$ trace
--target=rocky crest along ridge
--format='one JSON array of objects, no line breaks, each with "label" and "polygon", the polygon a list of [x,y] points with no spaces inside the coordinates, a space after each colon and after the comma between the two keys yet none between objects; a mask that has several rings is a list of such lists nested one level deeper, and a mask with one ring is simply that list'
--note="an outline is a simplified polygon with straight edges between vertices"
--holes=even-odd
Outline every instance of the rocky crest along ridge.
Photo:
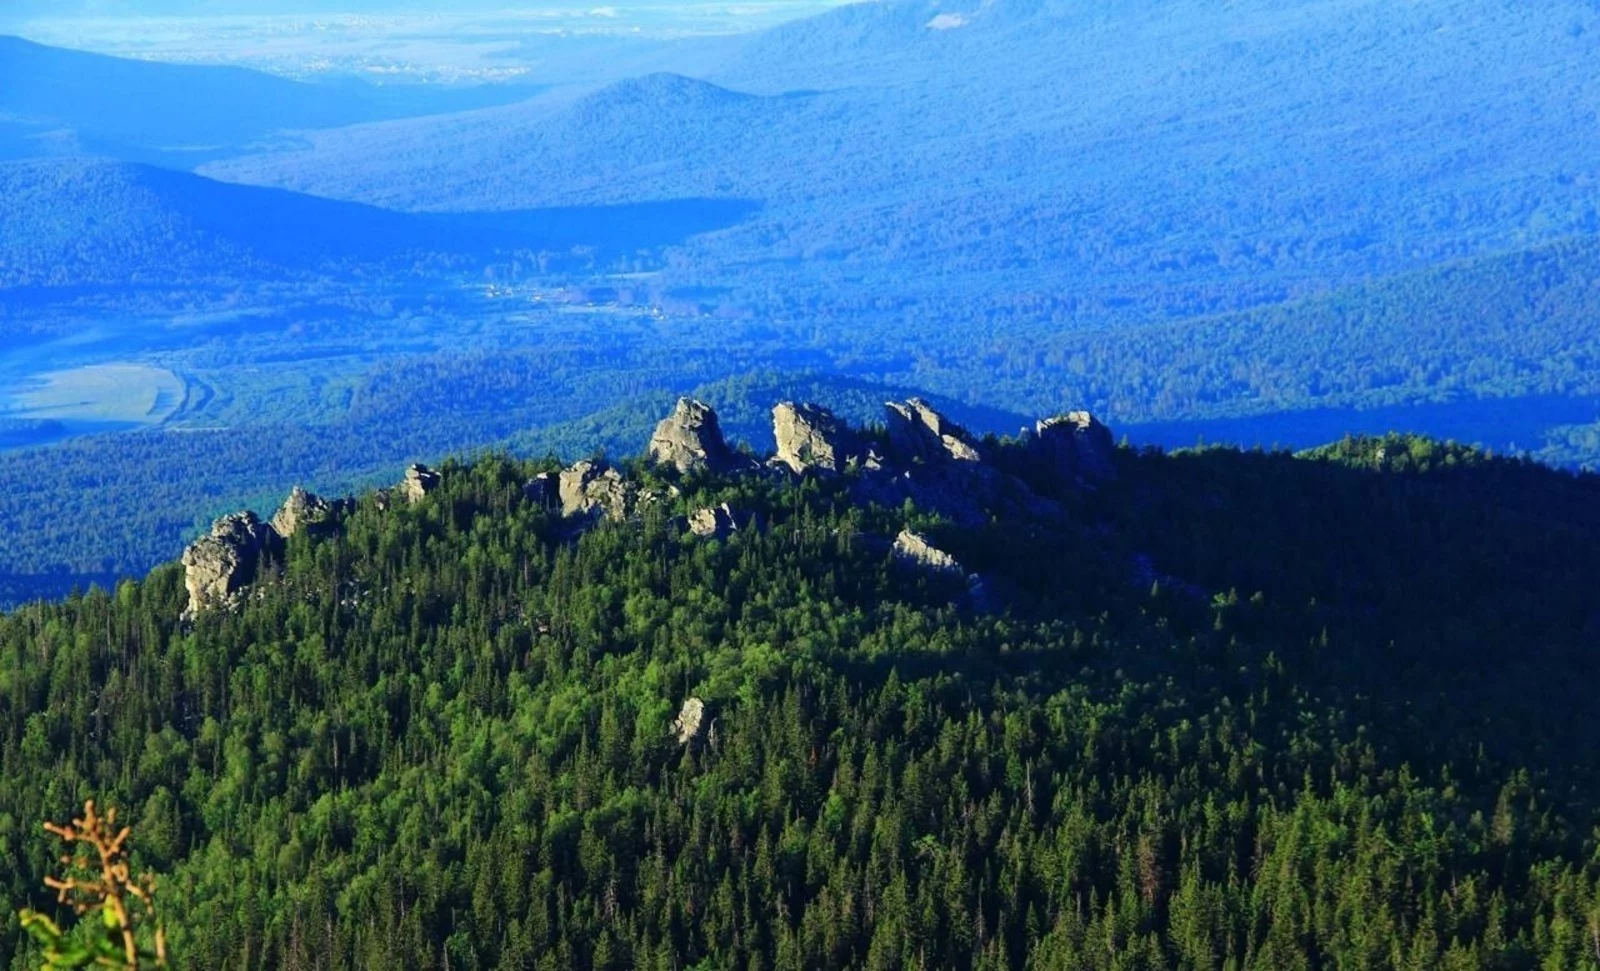
[{"label": "rocky crest along ridge", "polygon": [[397,488],[402,499],[409,503],[418,502],[437,489],[442,482],[442,477],[440,473],[420,464],[414,464],[407,468],[404,478]]},{"label": "rocky crest along ridge", "polygon": [[1111,459],[1115,448],[1110,429],[1087,411],[1074,411],[1065,415],[1041,420],[1036,424],[1030,444],[1045,460],[1053,471],[1067,481],[1094,483],[1109,481],[1117,476]]},{"label": "rocky crest along ridge", "polygon": [[332,503],[306,491],[297,485],[269,523],[272,530],[280,537],[286,540],[302,530],[311,531],[322,531],[336,522],[336,517],[344,511],[347,501]]},{"label": "rocky crest along ridge", "polygon": [[886,405],[890,443],[890,458],[905,464],[916,461],[933,462],[949,461],[982,463],[984,456],[970,434],[938,412],[922,399],[913,397],[902,403],[891,402]]},{"label": "rocky crest along ridge", "polygon": [[827,409],[819,405],[784,401],[773,408],[773,427],[777,448],[772,464],[781,466],[798,475],[811,471],[830,473],[842,472],[852,465],[869,465],[878,462],[877,456],[870,456],[861,438],[844,422]]},{"label": "rocky crest along ridge", "polygon": [[673,412],[658,424],[648,444],[648,456],[654,464],[672,466],[682,473],[700,470],[727,472],[744,463],[724,440],[716,412],[704,403],[686,397],[679,399]]},{"label": "rocky crest along ridge", "polygon": [[[960,522],[979,523],[993,516],[1061,515],[1061,503],[1036,491],[1034,479],[1046,479],[1044,493],[1064,484],[1092,487],[1116,477],[1115,447],[1109,429],[1083,410],[1040,421],[1008,449],[1022,448],[1025,466],[1043,474],[1005,472],[972,435],[920,398],[886,404],[888,455],[876,454],[869,438],[818,404],[781,402],[772,411],[777,453],[763,465],[728,447],[714,408],[686,397],[656,427],[647,446],[650,463],[683,474],[699,472],[790,476],[851,474],[849,489],[856,500],[894,507],[907,501]],[[297,487],[267,524],[248,511],[224,517],[182,554],[189,597],[186,620],[212,608],[234,606],[268,561],[281,556],[286,539],[302,531],[320,532],[335,526],[353,506],[351,499],[331,503]],[[603,460],[585,460],[555,473],[538,474],[523,487],[523,499],[573,522],[580,529],[597,521],[627,522],[648,505],[677,497],[676,486],[645,490]],[[678,520],[691,536],[724,539],[746,528],[760,528],[749,515],[724,504],[692,511]],[[939,573],[960,573],[960,563],[909,529],[896,538],[893,548],[896,558]],[[387,510],[391,494],[408,504],[422,502],[444,485],[443,473],[413,464],[395,488],[378,492],[378,508]]]},{"label": "rocky crest along ridge", "polygon": [[[216,520],[208,534],[189,545],[181,556],[189,602],[182,616],[188,622],[204,611],[237,607],[245,588],[254,583],[265,563],[281,558],[288,538],[302,532],[318,536],[331,530],[354,508],[354,500],[344,499],[330,502],[296,485],[270,521],[263,523],[251,510],[234,513]],[[414,483],[429,482],[422,496],[439,485],[440,474],[421,466],[412,466],[398,489],[405,495]]]},{"label": "rocky crest along ridge", "polygon": [[211,531],[186,549],[181,560],[186,572],[185,581],[190,601],[183,617],[190,619],[203,610],[232,605],[245,587],[254,582],[262,560],[282,546],[282,539],[272,526],[261,522],[253,512],[245,511],[220,518],[213,524]]},{"label": "rocky crest along ridge", "polygon": [[564,517],[599,515],[618,521],[626,519],[633,508],[636,488],[616,470],[600,461],[582,461],[561,472],[558,478],[558,495],[561,512]]}]

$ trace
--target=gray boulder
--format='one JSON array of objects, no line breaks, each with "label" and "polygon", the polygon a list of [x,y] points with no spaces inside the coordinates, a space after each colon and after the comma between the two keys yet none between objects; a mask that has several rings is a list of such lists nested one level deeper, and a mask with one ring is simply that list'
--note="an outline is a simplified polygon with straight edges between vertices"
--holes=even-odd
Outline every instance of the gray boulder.
[{"label": "gray boulder", "polygon": [[633,502],[632,488],[619,472],[600,461],[583,461],[561,472],[559,478],[558,493],[563,516],[572,517],[598,514],[614,520],[626,519],[630,513]]},{"label": "gray boulder", "polygon": [[1109,481],[1117,477],[1113,460],[1115,446],[1110,429],[1087,411],[1074,411],[1065,415],[1044,419],[1036,424],[1030,448],[1056,474],[1066,479],[1093,483]]},{"label": "gray boulder", "polygon": [[183,617],[190,620],[203,611],[235,604],[241,590],[255,580],[263,558],[279,549],[282,541],[272,527],[260,521],[253,512],[247,511],[223,517],[215,522],[209,534],[198,539],[184,551],[181,561],[185,569],[185,583],[190,600]]},{"label": "gray boulder", "polygon": [[672,724],[672,731],[678,742],[683,745],[690,745],[699,741],[707,735],[711,720],[708,714],[705,703],[700,698],[690,697],[683,704],[678,715]]},{"label": "gray boulder", "polygon": [[819,405],[784,401],[773,408],[774,433],[777,444],[776,462],[799,474],[812,470],[827,472],[842,472],[849,464],[864,462],[866,458],[865,449],[859,436],[829,410]]},{"label": "gray boulder", "polygon": [[280,538],[287,539],[302,530],[319,531],[331,525],[338,511],[335,505],[307,491],[297,485],[270,521],[270,527]]},{"label": "gray boulder", "polygon": [[398,487],[399,496],[408,503],[415,503],[436,490],[442,483],[442,477],[440,473],[420,464],[412,464],[406,471],[404,478]]},{"label": "gray boulder", "polygon": [[985,458],[972,436],[957,424],[946,418],[922,399],[913,397],[904,402],[890,402],[886,404],[890,442],[890,457],[904,464],[919,460],[925,463],[948,462],[981,463]]},{"label": "gray boulder", "polygon": [[902,562],[936,573],[958,575],[966,575],[961,565],[951,554],[935,548],[923,535],[905,528],[898,535],[892,549],[893,555]]},{"label": "gray boulder", "polygon": [[704,403],[688,398],[680,398],[672,414],[658,424],[649,442],[648,453],[651,461],[658,465],[669,465],[684,473],[700,469],[716,472],[726,471],[740,464],[737,456],[726,445],[715,411]]},{"label": "gray boulder", "polygon": [[688,529],[693,535],[704,538],[724,538],[738,531],[739,527],[738,519],[729,505],[725,503],[718,506],[699,509],[690,514],[687,519]]}]

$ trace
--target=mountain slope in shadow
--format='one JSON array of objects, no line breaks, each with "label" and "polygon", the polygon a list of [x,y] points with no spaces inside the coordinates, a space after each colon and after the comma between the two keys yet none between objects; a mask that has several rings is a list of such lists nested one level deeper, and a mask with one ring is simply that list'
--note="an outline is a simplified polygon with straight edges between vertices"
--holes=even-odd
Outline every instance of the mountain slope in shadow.
[{"label": "mountain slope in shadow", "polygon": [[421,260],[436,253],[482,260],[512,250],[562,250],[581,245],[613,251],[657,247],[740,221],[757,208],[742,200],[681,199],[618,207],[557,207],[545,210],[486,214],[434,215],[403,213],[278,190],[222,183],[195,175],[145,165],[88,159],[66,159],[0,163],[0,287],[181,282],[228,276],[321,271],[339,267]]}]

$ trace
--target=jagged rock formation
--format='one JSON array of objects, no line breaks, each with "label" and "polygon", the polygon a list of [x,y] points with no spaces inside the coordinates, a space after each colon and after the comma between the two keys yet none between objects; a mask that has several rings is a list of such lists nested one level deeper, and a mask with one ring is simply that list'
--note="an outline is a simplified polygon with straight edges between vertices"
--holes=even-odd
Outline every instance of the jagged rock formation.
[{"label": "jagged rock formation", "polygon": [[586,516],[598,513],[614,520],[625,520],[632,509],[634,488],[615,470],[602,462],[582,461],[560,473],[558,491],[563,517]]},{"label": "jagged rock formation", "polygon": [[693,535],[704,538],[724,538],[739,530],[739,524],[736,515],[728,504],[724,503],[718,506],[699,509],[689,515],[687,521],[688,529]]},{"label": "jagged rock formation", "polygon": [[658,423],[649,443],[648,454],[652,462],[659,465],[669,465],[684,473],[701,469],[717,472],[727,471],[739,464],[737,457],[728,447],[723,437],[715,411],[704,403],[688,398],[680,398],[672,414]]},{"label": "jagged rock formation", "polygon": [[773,408],[773,426],[777,447],[775,463],[786,467],[796,474],[803,474],[808,471],[841,472],[851,463],[866,461],[866,450],[859,436],[829,410],[818,405],[806,403],[799,404],[784,401]]},{"label": "jagged rock formation", "polygon": [[333,521],[337,513],[337,506],[296,485],[288,497],[270,521],[270,527],[278,536],[286,540],[303,529],[316,530],[327,526]]},{"label": "jagged rock formation", "polygon": [[897,536],[892,551],[895,557],[903,562],[934,572],[961,575],[966,574],[960,563],[951,555],[935,547],[922,535],[905,528]]},{"label": "jagged rock formation", "polygon": [[705,704],[701,699],[694,697],[686,699],[672,725],[672,731],[679,743],[683,745],[689,745],[699,741],[707,732],[709,720]]},{"label": "jagged rock formation", "polygon": [[398,488],[401,498],[410,504],[419,501],[428,494],[436,490],[442,483],[442,477],[440,473],[420,464],[414,464],[408,468],[403,479]]},{"label": "jagged rock formation", "polygon": [[[887,404],[890,438],[889,461],[870,450],[866,439],[823,406],[782,402],[772,409],[778,452],[769,464],[799,474],[816,471],[834,473],[856,465],[865,473],[849,483],[849,494],[859,501],[894,506],[908,500],[962,523],[977,525],[998,516],[1060,516],[1062,505],[1035,493],[1028,483],[1040,481],[1027,460],[1015,475],[995,466],[970,434],[919,398]],[[209,534],[188,547],[182,558],[190,600],[185,619],[209,608],[237,603],[239,590],[254,581],[264,559],[281,554],[284,538],[333,525],[352,507],[351,500],[326,501],[296,486],[268,525],[247,512],[219,519]],[[680,493],[673,485],[646,491],[603,461],[582,461],[560,472],[536,475],[522,487],[526,500],[574,519],[578,530],[600,518],[625,521],[652,503],[672,502]],[[1032,464],[1063,480],[1090,483],[1115,476],[1111,432],[1086,411],[1039,421],[1028,444]],[[701,469],[722,473],[757,470],[757,463],[728,449],[713,409],[687,397],[656,428],[649,444],[651,460],[684,472]],[[960,563],[919,534],[906,529],[893,543],[894,557],[932,572],[965,575]],[[695,510],[678,521],[694,536],[725,539],[754,521],[725,504]],[[381,509],[395,497],[416,503],[443,485],[441,472],[413,464],[397,487],[377,492]],[[982,582],[974,577],[973,602],[982,601]]]},{"label": "jagged rock formation", "polygon": [[970,434],[922,400],[914,398],[903,403],[887,403],[890,439],[888,473],[867,478],[858,488],[858,498],[894,506],[908,499],[923,508],[940,512],[958,522],[973,525],[986,521],[993,513],[1053,515],[1060,511],[1058,504],[1039,498],[1025,482],[996,468]]},{"label": "jagged rock formation", "polygon": [[1056,474],[1069,481],[1103,482],[1116,478],[1116,473],[1112,458],[1115,447],[1110,430],[1088,411],[1074,411],[1061,416],[1044,419],[1036,424],[1030,447]]},{"label": "jagged rock formation", "polygon": [[946,418],[921,399],[915,397],[903,402],[886,403],[890,441],[890,457],[901,463],[949,461],[979,463],[985,459],[973,438],[960,426]]},{"label": "jagged rock formation", "polygon": [[181,561],[186,570],[185,583],[190,598],[183,619],[191,619],[202,611],[234,604],[240,590],[254,581],[263,558],[277,551],[282,540],[271,526],[261,522],[253,512],[246,511],[217,519],[210,532],[186,548]]}]

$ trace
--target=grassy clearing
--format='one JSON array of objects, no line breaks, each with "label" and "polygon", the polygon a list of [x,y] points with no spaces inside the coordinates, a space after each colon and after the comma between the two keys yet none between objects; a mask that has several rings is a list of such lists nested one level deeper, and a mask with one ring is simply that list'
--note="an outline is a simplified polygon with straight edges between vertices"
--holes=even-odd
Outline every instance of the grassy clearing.
[{"label": "grassy clearing", "polygon": [[184,401],[185,382],[171,371],[153,366],[132,364],[109,364],[89,366],[39,375],[11,396],[12,417],[70,422],[102,422],[158,424],[176,412]]}]

